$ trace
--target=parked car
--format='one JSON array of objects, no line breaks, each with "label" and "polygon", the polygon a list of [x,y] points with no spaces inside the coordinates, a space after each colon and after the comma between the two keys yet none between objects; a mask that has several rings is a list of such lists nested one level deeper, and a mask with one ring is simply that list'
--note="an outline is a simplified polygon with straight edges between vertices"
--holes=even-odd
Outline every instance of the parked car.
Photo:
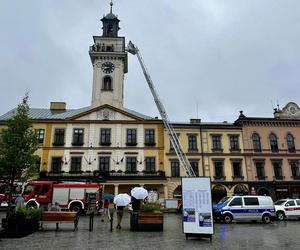
[{"label": "parked car", "polygon": [[277,218],[281,221],[287,218],[296,218],[300,219],[300,199],[283,199],[276,201],[274,204]]},{"label": "parked car", "polygon": [[214,219],[217,220],[221,220],[226,223],[230,223],[234,220],[244,220],[255,221],[260,220],[264,223],[267,224],[271,222],[273,217],[276,217],[275,209],[272,198],[269,196],[252,196],[248,195],[246,196],[235,196],[224,199],[224,202],[218,204],[214,207],[213,211]]}]

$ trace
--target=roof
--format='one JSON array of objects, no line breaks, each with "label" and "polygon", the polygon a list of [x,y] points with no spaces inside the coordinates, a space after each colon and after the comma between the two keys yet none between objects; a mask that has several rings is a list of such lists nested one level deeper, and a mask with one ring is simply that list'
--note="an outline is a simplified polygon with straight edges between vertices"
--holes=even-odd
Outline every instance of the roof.
[{"label": "roof", "polygon": [[102,18],[109,19],[117,19],[118,20],[117,16],[112,13],[110,13],[106,15]]},{"label": "roof", "polygon": [[[34,120],[62,120],[67,119],[84,112],[88,111],[93,108],[89,107],[85,107],[83,108],[78,109],[60,110],[54,110],[42,108],[31,108],[29,112],[29,117]],[[147,116],[135,111],[128,109],[124,108],[124,111],[129,113],[135,116],[139,117],[143,119],[148,120],[154,119],[153,117]],[[15,108],[4,114],[4,115],[0,116],[0,121],[6,121],[11,118],[12,118],[15,113],[17,109],[18,108]]]}]

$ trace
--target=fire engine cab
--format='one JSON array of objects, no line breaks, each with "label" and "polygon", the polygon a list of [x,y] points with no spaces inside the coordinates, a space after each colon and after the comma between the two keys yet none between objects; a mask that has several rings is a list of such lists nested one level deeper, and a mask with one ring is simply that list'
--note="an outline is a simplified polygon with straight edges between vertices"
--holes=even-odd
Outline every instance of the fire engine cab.
[{"label": "fire engine cab", "polygon": [[88,206],[88,201],[90,200],[91,196],[96,197],[97,201],[101,200],[102,190],[103,185],[96,183],[68,182],[61,183],[57,183],[50,181],[33,181],[26,184],[23,192],[23,196],[27,206],[32,207],[38,207],[41,205],[48,205],[53,203],[58,202],[61,209],[64,209],[78,212],[82,211],[86,211]]}]

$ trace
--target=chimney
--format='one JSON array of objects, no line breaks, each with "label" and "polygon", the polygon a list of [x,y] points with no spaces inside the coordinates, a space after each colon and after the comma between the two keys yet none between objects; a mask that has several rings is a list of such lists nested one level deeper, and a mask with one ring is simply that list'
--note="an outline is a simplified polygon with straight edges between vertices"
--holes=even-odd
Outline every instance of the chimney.
[{"label": "chimney", "polygon": [[200,124],[201,123],[201,119],[190,119],[190,124]]},{"label": "chimney", "polygon": [[65,111],[66,109],[66,103],[64,102],[50,102],[50,110],[53,111]]}]

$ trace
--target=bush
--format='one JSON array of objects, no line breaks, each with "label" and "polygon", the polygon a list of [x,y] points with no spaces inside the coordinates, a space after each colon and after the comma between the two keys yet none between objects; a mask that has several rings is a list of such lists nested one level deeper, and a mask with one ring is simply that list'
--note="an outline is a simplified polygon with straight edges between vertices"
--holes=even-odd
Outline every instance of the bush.
[{"label": "bush", "polygon": [[22,208],[18,208],[15,213],[16,215],[16,217],[28,218],[37,219],[39,220],[41,216],[42,210],[42,208],[34,208],[20,207]]},{"label": "bush", "polygon": [[142,204],[140,208],[140,211],[143,212],[150,212],[159,213],[160,211],[160,205],[155,203],[145,203],[147,204]]}]

